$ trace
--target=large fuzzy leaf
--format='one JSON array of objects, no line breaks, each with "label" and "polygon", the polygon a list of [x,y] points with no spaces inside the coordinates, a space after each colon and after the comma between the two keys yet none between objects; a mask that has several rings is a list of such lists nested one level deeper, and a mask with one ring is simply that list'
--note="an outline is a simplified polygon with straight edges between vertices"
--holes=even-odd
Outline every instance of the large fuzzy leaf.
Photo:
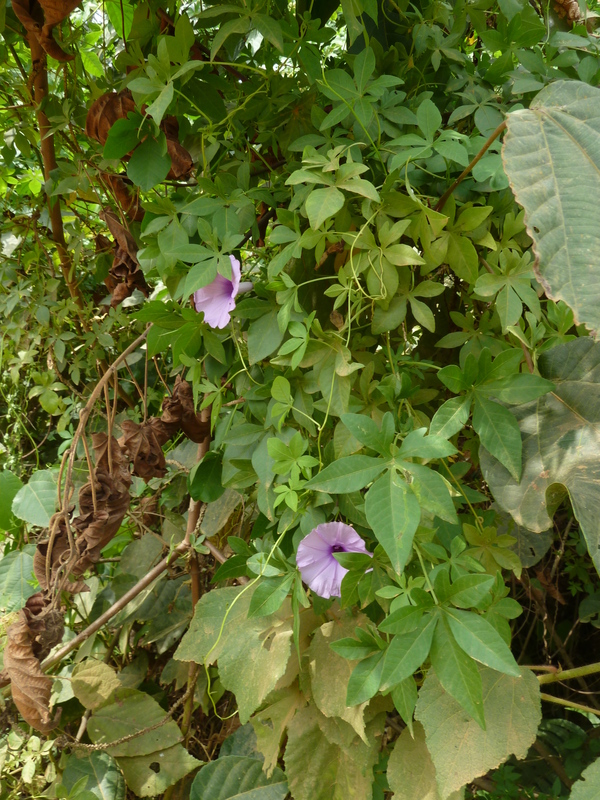
[{"label": "large fuzzy leaf", "polygon": [[529,107],[512,113],[507,117],[508,131],[503,147],[504,166],[517,200],[525,208],[527,229],[533,240],[537,257],[536,272],[548,295],[555,300],[562,299],[573,309],[577,321],[595,330],[600,329],[600,228],[598,224],[598,205],[600,201],[600,89],[578,81],[557,81],[540,92]]},{"label": "large fuzzy leaf", "polygon": [[523,440],[523,470],[520,482],[515,481],[504,467],[482,448],[480,452],[484,476],[499,505],[511,514],[517,523],[531,531],[542,532],[551,526],[553,514],[567,491],[596,567],[600,570],[600,525],[597,510],[600,506],[600,462],[597,455],[600,449],[600,346],[587,337],[550,349],[539,358],[539,368],[542,375],[555,383],[555,391],[533,402],[511,408],[519,422]]},{"label": "large fuzzy leaf", "polygon": [[541,716],[539,683],[532,672],[523,667],[520,678],[504,675],[487,668],[479,668],[482,681],[484,714],[488,729],[484,732],[477,722],[467,716],[458,701],[445,691],[434,672],[430,670],[420,691],[416,709],[416,719],[424,726],[426,743],[436,771],[437,785],[441,796],[445,798],[478,776],[483,775],[503,762],[512,754],[519,758],[524,758],[535,739]]}]

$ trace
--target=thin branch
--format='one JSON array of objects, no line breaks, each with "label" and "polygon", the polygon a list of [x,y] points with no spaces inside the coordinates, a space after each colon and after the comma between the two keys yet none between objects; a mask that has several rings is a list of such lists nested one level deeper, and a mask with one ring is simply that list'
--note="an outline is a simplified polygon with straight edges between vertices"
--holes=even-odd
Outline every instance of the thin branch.
[{"label": "thin branch", "polygon": [[540,684],[552,683],[575,679],[588,675],[600,673],[600,662],[596,662],[588,665],[566,670],[560,670],[546,674],[539,675],[538,680]]},{"label": "thin branch", "polygon": [[542,693],[540,693],[540,698],[545,701],[588,713],[594,714],[595,716],[600,717],[600,711],[589,706],[567,700]]},{"label": "thin branch", "polygon": [[105,612],[73,639],[68,642],[55,653],[47,657],[41,665],[42,669],[46,671],[60,662],[63,658],[106,624],[123,608],[167,569],[178,557],[189,550],[189,541],[183,540],[170,554],[163,559]]},{"label": "thin branch", "polygon": [[461,182],[467,177],[475,166],[485,154],[491,145],[501,134],[506,128],[507,124],[505,119],[489,137],[479,152],[465,169],[454,182],[446,191],[442,196],[435,207],[435,212],[441,212],[447,201]]}]

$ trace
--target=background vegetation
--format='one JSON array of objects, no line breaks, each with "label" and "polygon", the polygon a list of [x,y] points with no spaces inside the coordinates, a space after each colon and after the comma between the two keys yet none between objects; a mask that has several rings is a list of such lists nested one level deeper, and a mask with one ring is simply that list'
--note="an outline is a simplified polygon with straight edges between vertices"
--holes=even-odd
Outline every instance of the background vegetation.
[{"label": "background vegetation", "polygon": [[[129,798],[295,800],[442,800],[462,798],[594,798],[600,796],[599,585],[600,325],[600,54],[595,4],[514,0],[354,0],[190,2],[11,0],[0,9],[0,95],[2,224],[0,378],[0,486],[1,798]],[[298,545],[318,524],[349,523],[364,541],[369,554],[340,552],[335,557],[346,571],[339,598],[322,599],[304,583],[295,561]],[[237,296],[226,327],[212,327],[193,303],[194,293],[232,275],[232,254],[253,290]]]}]

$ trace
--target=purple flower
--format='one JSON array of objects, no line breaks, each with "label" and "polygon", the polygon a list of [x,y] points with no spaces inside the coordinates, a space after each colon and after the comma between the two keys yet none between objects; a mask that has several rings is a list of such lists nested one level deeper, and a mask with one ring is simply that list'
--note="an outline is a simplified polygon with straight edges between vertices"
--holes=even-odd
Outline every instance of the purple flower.
[{"label": "purple flower", "polygon": [[324,598],[341,597],[341,583],[348,570],[341,566],[333,555],[340,552],[355,552],[371,555],[367,550],[362,539],[351,526],[340,522],[332,522],[319,525],[306,536],[299,544],[296,558],[296,562],[303,580],[314,593]]},{"label": "purple flower", "polygon": [[197,312],[204,312],[204,320],[210,327],[222,329],[226,327],[230,320],[231,313],[235,308],[235,299],[238,294],[251,290],[254,286],[249,282],[240,283],[241,271],[241,264],[234,256],[230,255],[232,270],[232,281],[218,274],[212,283],[194,293],[194,303]]}]

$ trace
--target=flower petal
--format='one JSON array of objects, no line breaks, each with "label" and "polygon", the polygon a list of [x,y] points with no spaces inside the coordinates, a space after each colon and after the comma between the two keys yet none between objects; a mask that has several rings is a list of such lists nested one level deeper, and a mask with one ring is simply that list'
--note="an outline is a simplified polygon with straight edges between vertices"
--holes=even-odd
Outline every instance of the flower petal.
[{"label": "flower petal", "polygon": [[232,290],[231,297],[235,298],[238,294],[241,276],[241,262],[232,255],[230,255],[230,258],[232,270]]},{"label": "flower petal", "polygon": [[323,523],[314,529],[299,543],[296,559],[303,580],[314,593],[324,598],[341,597],[341,583],[348,570],[341,566],[333,555],[334,548],[340,551],[368,553],[364,542],[352,527],[340,522]]}]

